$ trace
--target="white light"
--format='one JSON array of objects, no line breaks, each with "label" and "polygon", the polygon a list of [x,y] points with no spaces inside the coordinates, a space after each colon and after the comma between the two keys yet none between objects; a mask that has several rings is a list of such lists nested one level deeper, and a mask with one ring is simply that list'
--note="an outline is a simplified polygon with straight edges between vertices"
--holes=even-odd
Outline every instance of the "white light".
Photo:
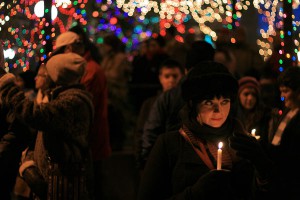
[{"label": "white light", "polygon": [[15,51],[12,49],[8,49],[3,51],[4,53],[4,58],[13,59],[15,55]]},{"label": "white light", "polygon": [[63,8],[67,8],[70,4],[71,6],[71,1],[69,0],[55,0],[56,6],[57,7],[63,6],[61,7]]},{"label": "white light", "polygon": [[[44,1],[40,1],[35,5],[34,10],[34,12],[37,17],[43,17],[44,15]],[[51,19],[54,20],[57,16],[58,12],[57,8],[53,5],[52,4],[51,11]]]}]

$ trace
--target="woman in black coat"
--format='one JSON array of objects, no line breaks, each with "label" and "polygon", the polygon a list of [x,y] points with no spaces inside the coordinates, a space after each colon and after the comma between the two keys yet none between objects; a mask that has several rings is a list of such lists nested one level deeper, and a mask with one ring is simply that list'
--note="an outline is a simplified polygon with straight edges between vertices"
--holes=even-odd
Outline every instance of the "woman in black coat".
[{"label": "woman in black coat", "polygon": [[[238,83],[228,71],[226,67],[221,64],[213,62],[203,62],[194,67],[188,74],[186,80],[182,85],[182,96],[186,101],[186,105],[181,111],[180,115],[182,120],[181,128],[177,131],[163,134],[159,137],[151,153],[144,172],[138,194],[138,199],[144,200],[149,199],[244,199],[252,199],[254,187],[254,168],[249,162],[236,156],[234,151],[229,146],[228,139],[234,134],[249,137],[243,129],[240,123],[230,116],[232,101],[235,99],[238,87]],[[217,170],[218,146],[218,142],[223,142],[222,157],[222,169]]]}]

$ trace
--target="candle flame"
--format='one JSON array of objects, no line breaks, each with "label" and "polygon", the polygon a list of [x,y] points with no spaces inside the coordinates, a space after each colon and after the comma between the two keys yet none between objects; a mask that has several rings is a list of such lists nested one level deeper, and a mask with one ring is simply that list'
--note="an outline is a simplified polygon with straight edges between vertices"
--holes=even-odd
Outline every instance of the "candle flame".
[{"label": "candle flame", "polygon": [[223,146],[223,142],[219,142],[218,147],[220,150]]}]

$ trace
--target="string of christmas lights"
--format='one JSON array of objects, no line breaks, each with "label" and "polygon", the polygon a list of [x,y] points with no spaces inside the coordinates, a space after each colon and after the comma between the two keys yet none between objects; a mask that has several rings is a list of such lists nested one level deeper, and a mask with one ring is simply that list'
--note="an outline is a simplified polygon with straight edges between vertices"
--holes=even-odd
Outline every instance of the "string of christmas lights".
[{"label": "string of christmas lights", "polygon": [[[299,12],[295,12],[299,9],[300,0],[287,0],[286,2],[275,0],[254,0],[253,3],[254,7],[258,10],[258,13],[262,16],[263,22],[268,25],[264,28],[260,29],[261,39],[257,39],[257,45],[260,47],[259,52],[263,57],[266,61],[273,53],[274,43],[277,43],[278,38],[281,49],[280,47],[279,53],[281,57],[278,62],[279,62],[279,72],[283,71],[287,61],[290,62],[296,62],[297,58],[296,55],[299,51],[298,47],[299,45],[299,24],[300,26],[299,17]],[[293,44],[289,44],[290,49],[291,48],[290,52],[285,52],[287,38],[293,37]],[[294,13],[289,13],[283,9],[283,3],[290,4],[289,6],[293,9]],[[292,18],[291,24],[284,24],[284,20],[288,17]]]},{"label": "string of christmas lights", "polygon": [[[246,0],[238,0],[234,1],[230,0],[172,0],[161,1],[159,4],[157,1],[147,0],[129,0],[127,3],[126,0],[117,0],[117,6],[127,12],[129,16],[133,15],[135,10],[141,10],[140,19],[145,19],[145,17],[152,9],[154,13],[158,13],[162,20],[167,19],[176,19],[177,21],[184,20],[183,18],[188,15],[191,15],[194,20],[199,24],[200,31],[207,35],[210,35],[215,42],[217,39],[217,35],[215,31],[211,29],[208,24],[217,23],[226,24],[230,30],[232,27],[232,20],[233,16],[238,21],[242,16],[242,10],[247,10],[249,5],[250,5],[250,1]],[[232,14],[234,9],[235,13],[234,16]],[[237,21],[237,26],[239,26]]]},{"label": "string of christmas lights", "polygon": [[[35,6],[42,1],[36,0],[14,0],[10,3],[2,2],[0,5],[0,28],[4,49],[6,53],[5,58],[6,58],[5,67],[9,69],[21,67],[25,71],[29,69],[31,65],[35,65],[39,60],[42,61],[47,57],[44,46],[49,38],[54,38],[59,34],[69,28],[75,21],[81,23],[83,26],[87,24],[85,7],[89,0],[76,0],[72,3],[68,0],[56,0],[55,3],[52,7],[52,14],[54,12],[53,7],[57,10],[57,15],[52,22],[53,28],[51,29],[51,33],[46,33],[45,28],[49,25],[42,13],[35,13],[34,10]],[[38,11],[44,11],[40,7]],[[45,10],[45,12],[49,12],[49,10]]]}]

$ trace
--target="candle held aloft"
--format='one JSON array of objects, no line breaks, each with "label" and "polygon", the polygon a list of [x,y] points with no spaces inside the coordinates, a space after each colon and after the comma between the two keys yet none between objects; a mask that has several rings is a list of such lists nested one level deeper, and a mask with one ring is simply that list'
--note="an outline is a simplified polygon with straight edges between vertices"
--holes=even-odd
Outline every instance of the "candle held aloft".
[{"label": "candle held aloft", "polygon": [[218,145],[217,160],[217,170],[221,170],[222,166],[222,151],[223,143],[221,142],[220,141]]},{"label": "candle held aloft", "polygon": [[260,136],[257,136],[256,133],[256,129],[252,129],[251,131],[251,135],[257,139],[257,140],[260,139]]}]

